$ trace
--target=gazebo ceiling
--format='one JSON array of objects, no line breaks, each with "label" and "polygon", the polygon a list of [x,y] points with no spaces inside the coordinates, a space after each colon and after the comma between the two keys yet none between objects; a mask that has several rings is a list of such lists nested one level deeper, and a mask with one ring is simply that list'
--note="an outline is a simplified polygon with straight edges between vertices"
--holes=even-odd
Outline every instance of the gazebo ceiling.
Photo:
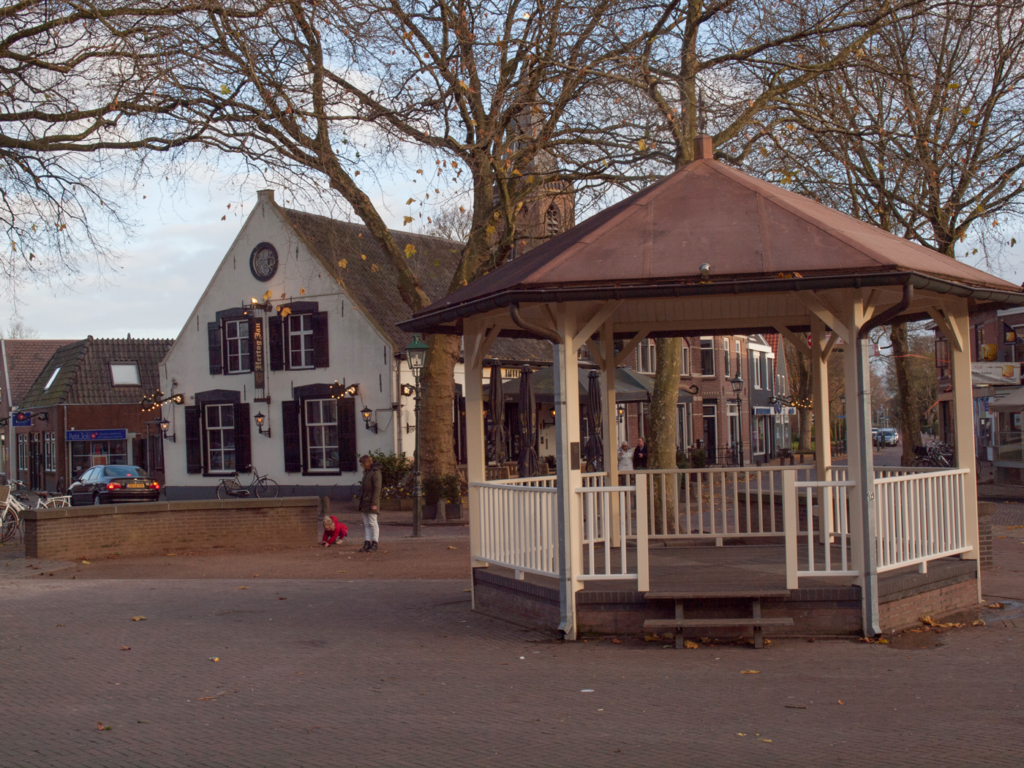
[{"label": "gazebo ceiling", "polygon": [[[919,292],[970,298],[974,304],[1024,305],[1022,288],[706,157],[708,144],[698,139],[698,159],[648,188],[607,209],[428,307],[400,325],[410,331],[459,332],[462,319],[517,304],[625,300],[615,316],[616,326],[655,322],[668,328],[681,312],[692,317],[709,319],[708,311],[726,294],[761,294],[744,301],[750,326],[738,326],[733,300],[728,327],[761,328],[766,317],[808,316],[803,306],[792,311],[792,294],[846,288],[890,289],[897,300],[900,286],[910,284]],[[703,308],[672,300],[680,296],[704,297]],[[709,274],[702,280],[701,264],[709,264]]]}]

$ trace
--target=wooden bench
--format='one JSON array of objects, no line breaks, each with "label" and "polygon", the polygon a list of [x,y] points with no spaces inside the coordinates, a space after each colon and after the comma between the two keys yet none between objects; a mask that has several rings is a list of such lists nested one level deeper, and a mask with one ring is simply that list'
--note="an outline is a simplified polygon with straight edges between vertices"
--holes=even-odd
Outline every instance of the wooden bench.
[{"label": "wooden bench", "polygon": [[[754,646],[759,649],[763,647],[763,628],[774,626],[793,626],[793,620],[789,617],[779,617],[773,618],[761,616],[761,599],[771,597],[789,597],[790,591],[786,589],[765,589],[761,590],[731,590],[691,592],[647,592],[644,597],[649,600],[673,600],[675,604],[675,619],[649,619],[644,622],[644,630],[657,630],[670,629],[681,630],[702,627],[752,627],[754,632]],[[688,600],[708,600],[711,599],[751,599],[752,614],[750,618],[718,618],[686,619],[684,613],[684,603]],[[683,648],[684,636],[678,631],[675,638],[675,648]]]}]

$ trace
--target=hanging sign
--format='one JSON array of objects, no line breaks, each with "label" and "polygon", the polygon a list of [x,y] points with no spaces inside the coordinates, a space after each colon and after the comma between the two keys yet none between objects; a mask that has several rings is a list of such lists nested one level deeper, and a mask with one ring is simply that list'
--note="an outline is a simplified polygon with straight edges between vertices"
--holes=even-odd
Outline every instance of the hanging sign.
[{"label": "hanging sign", "polygon": [[975,362],[971,364],[972,372],[972,382],[974,386],[999,385],[1012,385],[1019,386],[1021,382],[1020,369],[1019,363]]},{"label": "hanging sign", "polygon": [[78,441],[94,441],[123,440],[127,439],[127,429],[100,429],[98,430],[67,430],[65,434],[65,438],[67,442]]},{"label": "hanging sign", "polygon": [[32,426],[32,413],[23,413],[15,412],[12,416],[13,426]]},{"label": "hanging sign", "polygon": [[265,368],[263,334],[263,323],[261,318],[254,318],[252,321],[252,368],[254,376],[254,386],[259,390],[265,389]]}]

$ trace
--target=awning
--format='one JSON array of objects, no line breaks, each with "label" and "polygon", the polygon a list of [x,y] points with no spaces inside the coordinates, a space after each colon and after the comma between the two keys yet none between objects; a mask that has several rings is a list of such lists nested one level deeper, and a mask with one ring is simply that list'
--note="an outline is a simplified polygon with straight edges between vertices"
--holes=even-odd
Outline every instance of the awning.
[{"label": "awning", "polygon": [[[654,388],[653,377],[622,368],[617,368],[615,372],[615,399],[617,403],[642,402],[649,402]],[[553,367],[543,367],[533,374],[532,381],[535,396],[537,403],[551,403],[554,399]],[[578,392],[581,403],[585,402],[588,390],[589,369],[581,367],[577,369],[578,379]],[[693,403],[693,396],[680,390],[677,403]],[[516,402],[517,392],[505,390],[505,402]],[[484,385],[485,400],[488,396],[488,386]]]},{"label": "awning", "polygon": [[1020,412],[1024,411],[1024,387],[1021,387],[1009,394],[1000,398],[994,403],[990,404],[989,410],[999,412]]}]

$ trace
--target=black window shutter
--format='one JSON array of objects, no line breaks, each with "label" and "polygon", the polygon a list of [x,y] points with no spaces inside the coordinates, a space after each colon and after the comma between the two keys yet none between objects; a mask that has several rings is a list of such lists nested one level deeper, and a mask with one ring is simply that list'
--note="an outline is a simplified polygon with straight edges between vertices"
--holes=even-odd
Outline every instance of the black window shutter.
[{"label": "black window shutter", "polygon": [[249,403],[237,403],[234,405],[235,435],[235,470],[241,472],[247,472],[251,463],[251,430],[249,418]]},{"label": "black window shutter", "polygon": [[210,322],[208,326],[209,362],[209,370],[211,375],[219,375],[223,372],[222,353],[222,343],[221,326],[219,322]]},{"label": "black window shutter", "polygon": [[300,401],[283,401],[281,405],[284,448],[285,472],[290,473],[302,472],[302,453],[299,417]]},{"label": "black window shutter", "polygon": [[280,316],[274,316],[269,319],[269,358],[271,371],[278,371],[284,369],[284,344],[283,321]]},{"label": "black window shutter", "polygon": [[313,364],[315,368],[324,368],[329,367],[329,349],[327,312],[316,312],[312,314]]},{"label": "black window shutter", "polygon": [[200,408],[196,406],[185,406],[185,413],[186,470],[188,474],[201,474],[203,470],[202,459]]},{"label": "black window shutter", "polygon": [[351,398],[344,398],[338,401],[338,415],[339,455],[340,471],[345,472],[352,472],[357,471],[358,463],[358,458],[356,440],[356,425],[355,400]]}]

